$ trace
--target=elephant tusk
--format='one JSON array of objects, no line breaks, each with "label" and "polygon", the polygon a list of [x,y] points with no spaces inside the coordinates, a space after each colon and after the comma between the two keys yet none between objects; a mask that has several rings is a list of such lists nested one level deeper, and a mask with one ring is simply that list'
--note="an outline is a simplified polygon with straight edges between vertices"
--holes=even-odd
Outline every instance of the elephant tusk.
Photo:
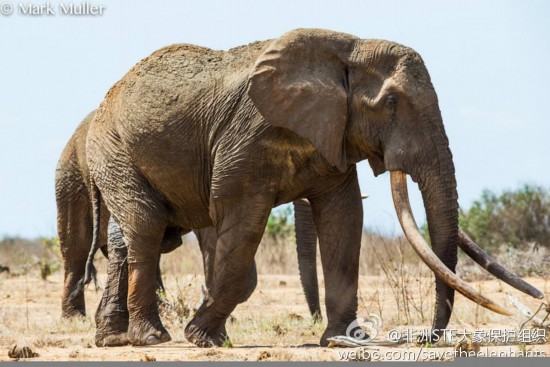
[{"label": "elephant tusk", "polygon": [[478,292],[449,269],[441,261],[430,248],[420,233],[413,217],[408,197],[406,174],[400,171],[391,171],[391,186],[394,205],[401,225],[407,238],[418,255],[435,274],[439,278],[451,287],[466,297],[478,304],[486,308],[502,315],[511,316],[512,313]]},{"label": "elephant tusk", "polygon": [[[303,202],[301,203],[309,204],[309,200],[305,198],[301,198],[294,201]],[[362,200],[366,199],[370,196],[366,195],[363,195],[362,193],[361,198]]]},{"label": "elephant tusk", "polygon": [[523,280],[515,274],[505,268],[501,265],[470,238],[463,230],[459,228],[458,237],[459,235],[459,247],[472,259],[486,270],[498,278],[515,288],[535,298],[540,299],[544,298],[544,294],[533,286]]}]

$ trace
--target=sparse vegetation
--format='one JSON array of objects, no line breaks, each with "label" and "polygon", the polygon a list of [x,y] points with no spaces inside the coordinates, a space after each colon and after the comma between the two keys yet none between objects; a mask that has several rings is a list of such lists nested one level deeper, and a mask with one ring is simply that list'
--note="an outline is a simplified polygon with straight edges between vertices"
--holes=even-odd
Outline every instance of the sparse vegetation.
[{"label": "sparse vegetation", "polygon": [[[394,301],[394,306],[397,310],[395,323],[408,325],[419,323],[425,323],[430,316],[432,295],[434,290],[434,285],[432,273],[418,258],[407,241],[404,237],[388,238],[371,233],[366,233],[367,241],[364,253],[374,254],[375,261],[372,265],[371,273],[383,274]],[[363,260],[368,256],[363,255]],[[379,312],[382,316],[382,308]]]},{"label": "sparse vegetation", "polygon": [[57,238],[43,238],[32,240],[25,239],[18,237],[4,237],[0,242],[0,253],[1,265],[9,268],[9,273],[13,276],[25,275],[30,271],[37,271],[43,280],[60,269],[61,265],[61,254],[59,246],[59,242]]},{"label": "sparse vegetation", "polygon": [[233,348],[233,344],[230,338],[228,337],[226,337],[222,345],[222,347],[227,348]]}]

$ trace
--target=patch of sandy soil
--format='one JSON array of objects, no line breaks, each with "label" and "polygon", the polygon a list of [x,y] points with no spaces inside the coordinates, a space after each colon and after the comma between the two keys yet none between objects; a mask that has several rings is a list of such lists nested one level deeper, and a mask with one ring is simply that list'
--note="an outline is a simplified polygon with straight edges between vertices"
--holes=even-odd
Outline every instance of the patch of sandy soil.
[{"label": "patch of sandy soil", "polygon": [[[453,352],[453,347],[440,348],[435,346],[421,348],[408,344],[397,347],[383,347],[363,349],[341,348],[322,348],[317,345],[327,322],[314,324],[309,314],[297,275],[260,275],[258,287],[247,303],[238,306],[227,326],[232,346],[207,349],[198,348],[184,338],[183,331],[200,297],[200,286],[203,282],[202,277],[197,275],[167,276],[166,282],[168,305],[163,312],[163,321],[173,337],[171,342],[152,347],[135,347],[99,348],[94,345],[94,331],[93,314],[101,296],[91,285],[86,291],[88,317],[62,321],[60,302],[62,283],[62,273],[57,273],[44,281],[37,276],[0,276],[0,361],[9,361],[8,351],[15,345],[27,346],[40,355],[31,360],[50,361],[74,361],[79,360],[108,361],[136,361],[145,360],[168,361],[239,361],[243,360],[286,361],[333,361],[368,358],[369,354],[377,359],[417,359],[421,360],[448,359],[442,352]],[[411,300],[405,310],[384,276],[364,276],[360,280],[359,315],[378,314],[382,320],[378,338],[385,339],[390,330],[397,328],[403,332],[428,328],[431,323],[433,300],[432,278],[412,280],[418,283],[417,291],[407,295]],[[527,319],[517,311],[513,317],[500,316],[479,307],[458,295],[450,328],[460,330],[493,329],[514,330]],[[514,311],[505,292],[512,293],[534,311],[541,302],[523,295],[498,281],[473,282],[475,288]],[[540,345],[513,345],[481,347],[481,352],[524,353],[543,352],[550,356],[550,334],[548,342]],[[543,279],[531,278],[530,282],[548,294],[548,285]],[[350,356],[349,351],[360,352]]]}]

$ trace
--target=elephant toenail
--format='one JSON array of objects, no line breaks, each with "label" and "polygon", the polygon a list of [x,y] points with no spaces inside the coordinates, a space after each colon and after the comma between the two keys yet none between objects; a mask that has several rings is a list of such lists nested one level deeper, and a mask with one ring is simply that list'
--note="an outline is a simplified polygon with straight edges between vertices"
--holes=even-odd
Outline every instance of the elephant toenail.
[{"label": "elephant toenail", "polygon": [[162,342],[166,342],[171,341],[171,337],[169,333],[168,332],[164,332],[163,334],[162,332],[161,340]]},{"label": "elephant toenail", "polygon": [[161,343],[161,340],[157,337],[154,335],[149,335],[151,336],[147,337],[145,345],[153,345]]}]

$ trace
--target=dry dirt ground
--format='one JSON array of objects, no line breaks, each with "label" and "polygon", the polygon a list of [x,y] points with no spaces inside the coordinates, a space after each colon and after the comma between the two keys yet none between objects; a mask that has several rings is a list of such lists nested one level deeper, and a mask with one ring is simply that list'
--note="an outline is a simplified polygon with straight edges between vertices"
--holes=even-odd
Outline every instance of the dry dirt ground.
[{"label": "dry dirt ground", "polygon": [[[314,324],[307,308],[297,275],[278,275],[260,274],[258,287],[249,301],[237,307],[227,327],[233,346],[207,349],[198,348],[185,340],[183,330],[200,296],[201,275],[166,276],[166,283],[168,304],[163,310],[163,320],[172,336],[172,342],[152,347],[137,347],[99,348],[94,345],[94,325],[92,316],[98,303],[101,291],[96,292],[91,285],[86,292],[88,317],[69,321],[60,319],[60,298],[63,274],[57,272],[45,281],[36,274],[13,276],[0,275],[0,362],[9,360],[8,351],[13,345],[28,346],[40,355],[32,360],[60,361],[91,360],[137,361],[144,360],[171,361],[196,360],[261,360],[336,361],[354,357],[341,355],[354,349],[334,348],[321,348],[317,346],[325,324]],[[430,326],[433,294],[432,277],[412,279],[413,286],[400,291],[409,293],[399,295],[389,286],[387,276],[361,276],[360,284],[359,315],[379,314],[383,323],[377,338],[385,339],[391,329],[417,330]],[[515,330],[527,318],[517,312],[514,317],[500,316],[479,307],[461,296],[457,296],[456,309],[450,327],[458,330],[495,329]],[[369,352],[377,351],[387,359],[436,359],[444,351],[453,351],[452,347],[442,348],[431,346],[421,349],[411,344],[398,347],[369,348]],[[495,280],[472,283],[475,287],[513,310],[505,292],[511,292],[534,311],[541,302],[524,296]],[[540,345],[521,345],[490,347],[481,351],[530,352],[542,351],[550,356],[550,334],[548,342]],[[529,278],[530,282],[549,294],[550,282],[539,278]],[[408,310],[396,304],[399,297],[409,297]],[[104,280],[104,273],[100,273],[100,280]]]}]

